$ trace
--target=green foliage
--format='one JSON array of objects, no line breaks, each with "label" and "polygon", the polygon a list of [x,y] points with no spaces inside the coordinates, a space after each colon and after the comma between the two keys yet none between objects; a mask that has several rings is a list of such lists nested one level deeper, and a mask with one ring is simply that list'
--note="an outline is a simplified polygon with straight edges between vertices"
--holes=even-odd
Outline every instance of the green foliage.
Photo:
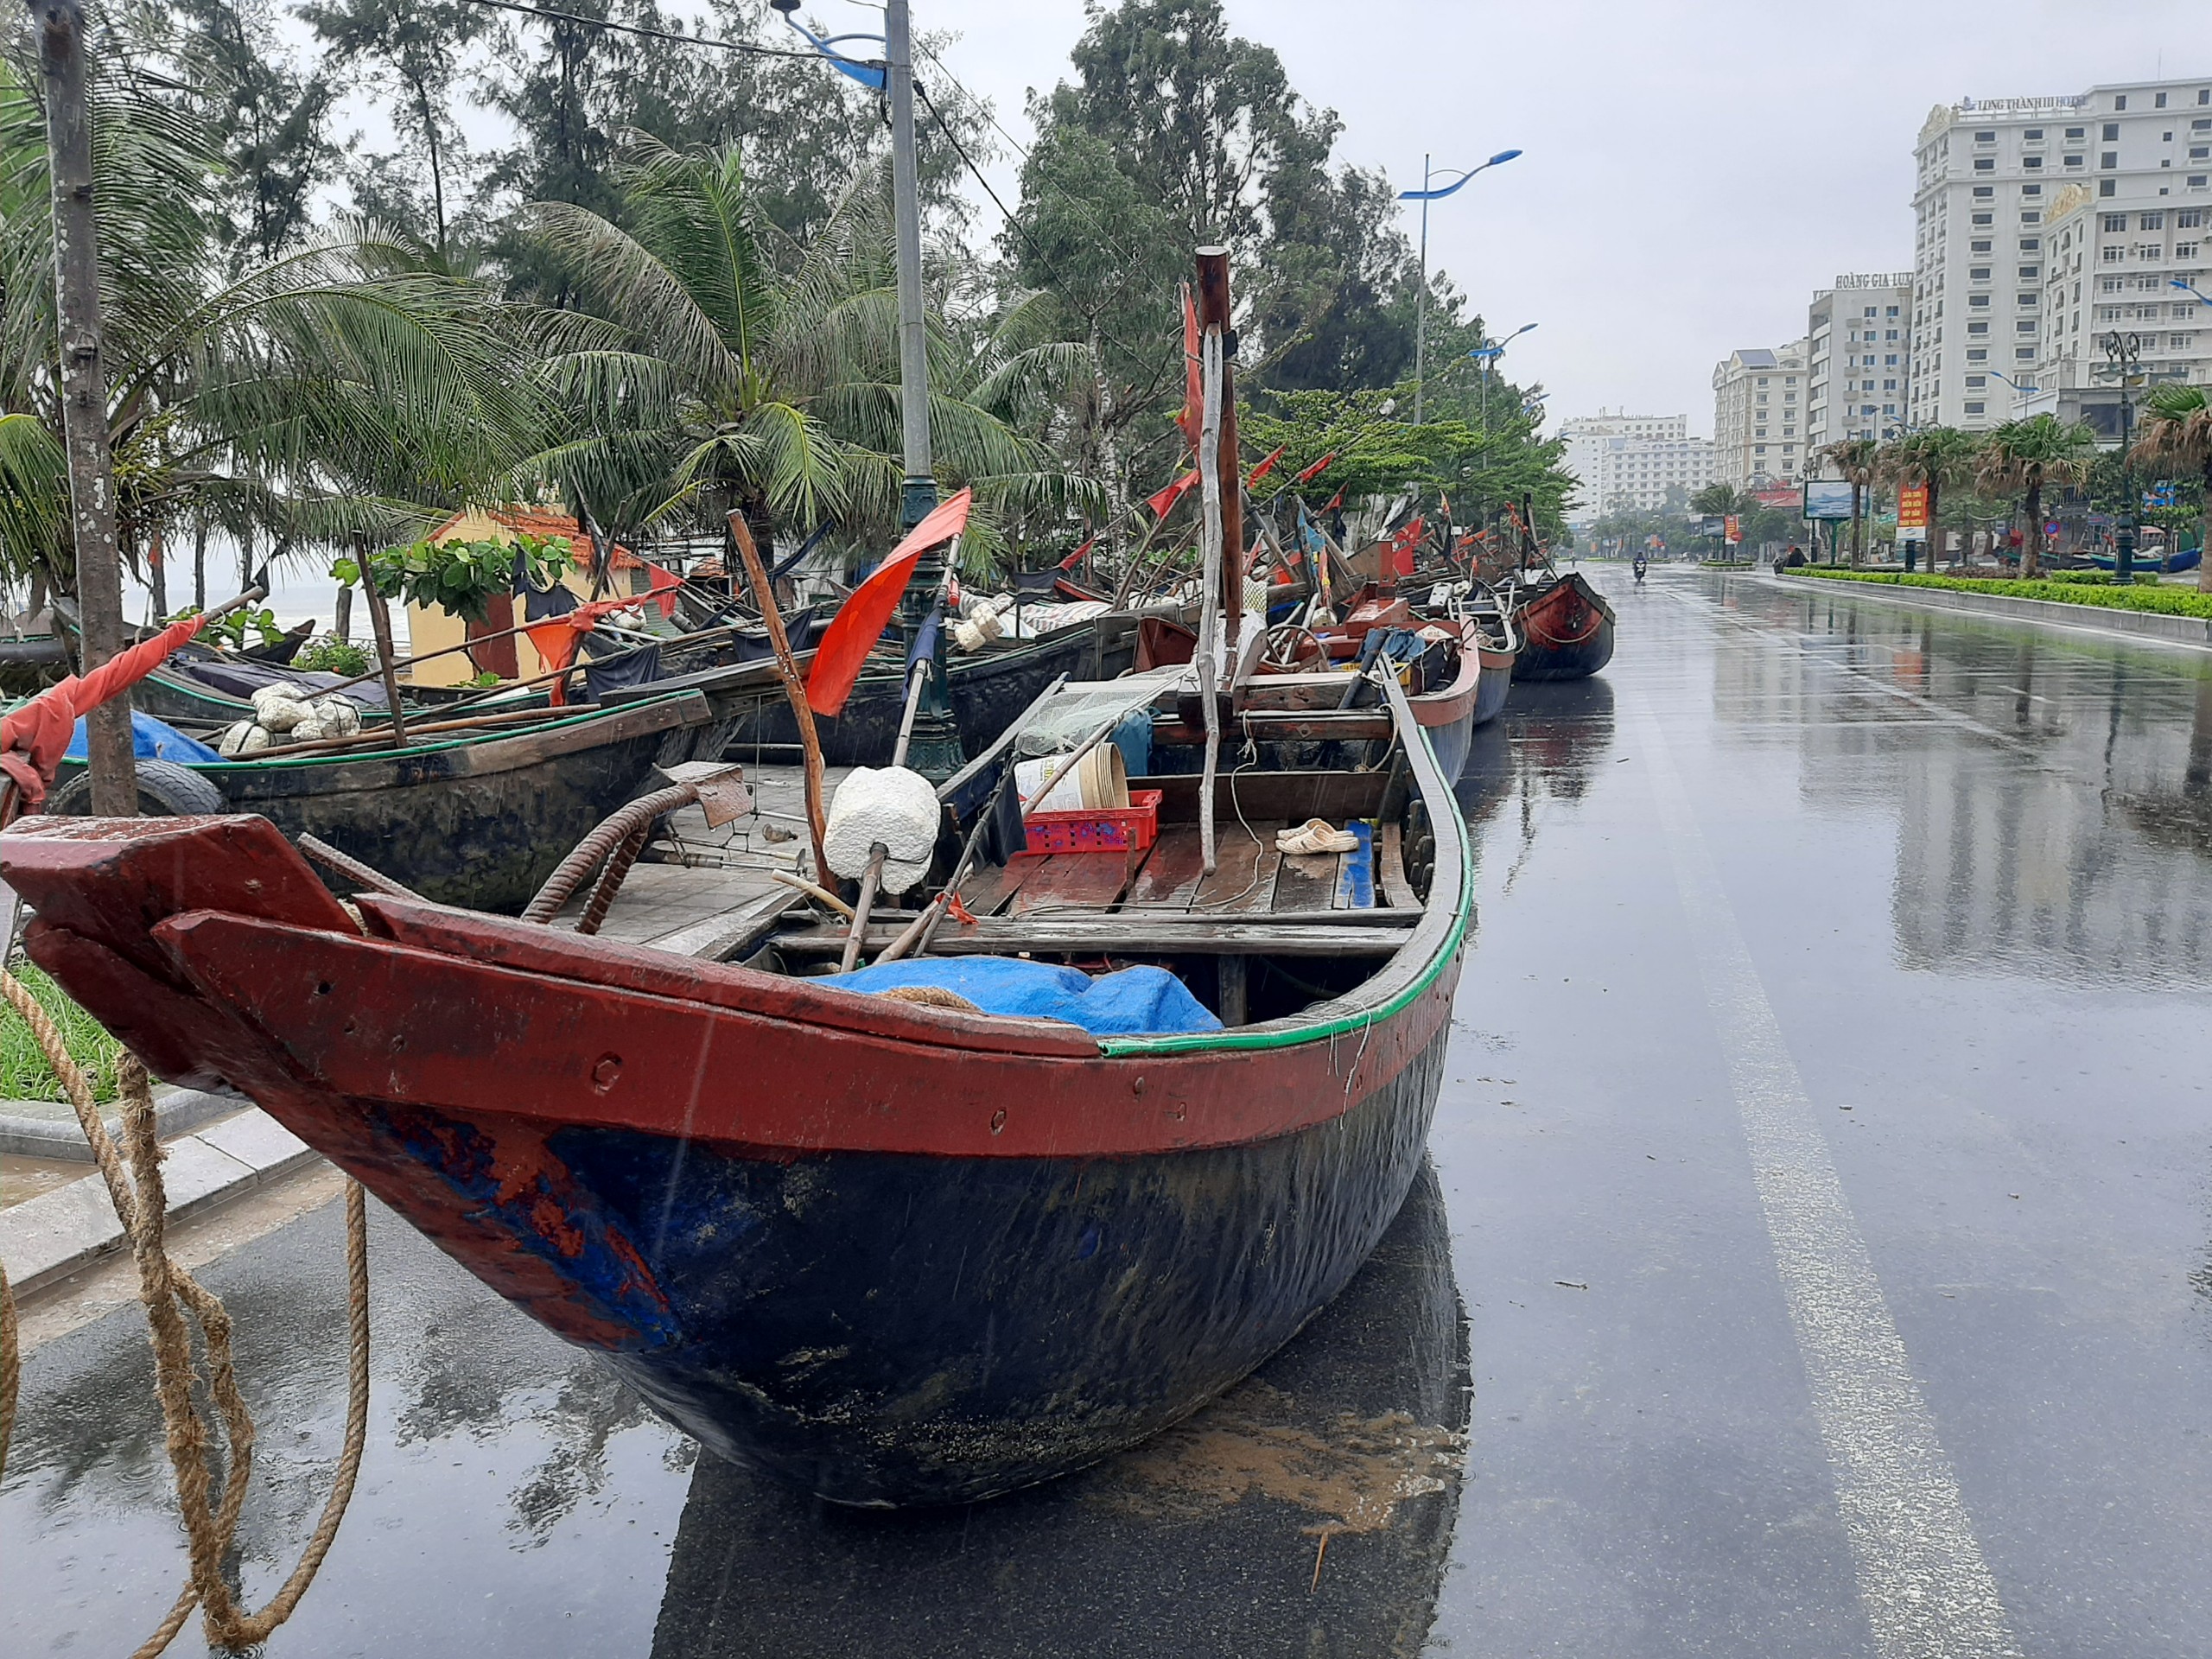
[{"label": "green foliage", "polygon": [[[2046,572],[2043,580],[2064,585],[2101,586],[2120,584],[2117,574],[2094,570],[2061,570]],[[2139,573],[2131,574],[2130,582],[2155,582],[2155,577]]]},{"label": "green foliage", "polygon": [[[265,607],[242,607],[211,620],[201,630],[201,637],[216,636],[234,649],[242,649],[248,644],[248,634],[253,635],[253,643],[264,645],[275,645],[283,638],[284,630],[271,610]],[[164,621],[172,623],[200,613],[198,607],[188,607],[167,617]]]},{"label": "green foliage", "polygon": [[473,686],[487,690],[498,687],[505,683],[499,674],[491,670],[482,670],[467,683]]},{"label": "green foliage", "polygon": [[2212,595],[2164,585],[2123,587],[2062,582],[2051,579],[1986,579],[1852,570],[1839,568],[1809,567],[1790,574],[1834,580],[1940,588],[2051,601],[2113,609],[2212,618]]},{"label": "green foliage", "polygon": [[292,666],[304,671],[328,672],[349,677],[367,672],[373,664],[371,653],[365,646],[334,635],[321,635],[311,639],[293,659]]},{"label": "green foliage", "polygon": [[[508,538],[437,543],[426,540],[382,550],[368,556],[368,571],[378,594],[388,600],[401,597],[426,608],[440,608],[471,621],[484,622],[492,595],[512,591],[517,556],[519,551],[534,585],[542,585],[569,566],[573,554],[567,537],[539,538],[518,532]],[[332,577],[348,587],[364,580],[361,563],[354,559],[339,559],[329,568]]]},{"label": "green foliage", "polygon": [[[122,1046],[86,1011],[72,1001],[42,970],[24,962],[11,970],[54,1022],[63,1037],[67,1051],[85,1073],[97,1101],[105,1103],[117,1099],[116,1066]],[[62,1101],[68,1096],[25,1021],[11,1008],[0,1005],[0,1099]]]}]

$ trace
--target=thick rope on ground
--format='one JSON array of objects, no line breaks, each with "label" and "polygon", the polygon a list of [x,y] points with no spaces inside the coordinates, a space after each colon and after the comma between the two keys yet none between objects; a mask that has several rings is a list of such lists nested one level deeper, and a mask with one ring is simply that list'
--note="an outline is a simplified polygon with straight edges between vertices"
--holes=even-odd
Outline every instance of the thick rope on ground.
[{"label": "thick rope on ground", "polygon": [[[165,1247],[166,1198],[149,1078],[127,1050],[117,1065],[130,1172],[105,1124],[88,1083],[48,1014],[21,982],[0,968],[0,995],[22,1018],[69,1096],[134,1253],[152,1344],[166,1440],[189,1545],[190,1578],[174,1606],[132,1659],[154,1659],[199,1605],[210,1645],[236,1651],[261,1643],[290,1616],[326,1557],[354,1488],[365,1439],[368,1392],[368,1291],[365,1195],[357,1182],[346,1188],[349,1365],[346,1429],[334,1487],[320,1520],[292,1573],[259,1613],[243,1612],[222,1571],[234,1541],[251,1472],[255,1429],[232,1364],[231,1321],[220,1300],[168,1258]],[[227,1453],[219,1489],[212,1465],[215,1439],[193,1398],[194,1367],[190,1332],[180,1304],[199,1325],[207,1363],[207,1389],[221,1418]],[[12,1302],[0,1311],[8,1328],[4,1376],[11,1418],[16,1370]],[[0,1417],[0,1459],[4,1459],[6,1417]]]}]

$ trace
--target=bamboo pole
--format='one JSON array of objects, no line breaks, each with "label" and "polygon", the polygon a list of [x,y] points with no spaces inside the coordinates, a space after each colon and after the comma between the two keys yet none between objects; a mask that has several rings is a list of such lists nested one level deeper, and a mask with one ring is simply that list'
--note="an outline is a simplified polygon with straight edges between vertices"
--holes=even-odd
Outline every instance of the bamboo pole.
[{"label": "bamboo pole", "polygon": [[[1198,446],[1202,496],[1202,571],[1199,635],[1195,660],[1205,734],[1198,813],[1204,872],[1211,876],[1216,870],[1217,852],[1215,800],[1220,742],[1220,714],[1217,701],[1220,645],[1219,597],[1223,563],[1223,488],[1219,468],[1223,349],[1222,331],[1217,325],[1208,324],[1202,338],[1202,423]],[[1202,270],[1207,251],[1200,251]]]},{"label": "bamboo pole", "polygon": [[408,741],[397,674],[390,615],[383,595],[378,590],[364,559],[362,588],[369,613],[382,678],[388,704],[391,742],[396,747],[404,747]]},{"label": "bamboo pole", "polygon": [[1217,424],[1211,439],[1200,438],[1214,444],[1215,488],[1222,561],[1209,590],[1217,592],[1224,612],[1227,660],[1231,675],[1240,653],[1245,575],[1243,503],[1243,493],[1230,346],[1233,331],[1229,255],[1225,247],[1198,250],[1198,317],[1201,328],[1217,335]]},{"label": "bamboo pole", "polygon": [[830,874],[823,844],[826,822],[823,801],[823,765],[813,715],[765,565],[741,512],[727,515],[730,531],[759,601],[779,671],[804,748],[804,782],[810,837],[817,878]]}]

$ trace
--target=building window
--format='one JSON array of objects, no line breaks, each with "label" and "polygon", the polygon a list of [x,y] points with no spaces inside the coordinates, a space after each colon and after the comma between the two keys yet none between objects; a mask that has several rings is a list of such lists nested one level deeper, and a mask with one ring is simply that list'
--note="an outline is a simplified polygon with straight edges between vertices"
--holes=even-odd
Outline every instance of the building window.
[{"label": "building window", "polygon": [[2036,332],[2037,325],[2034,319],[2021,319],[2016,322],[2016,333],[2031,334]]},{"label": "building window", "polygon": [[[1978,228],[1993,226],[1993,213],[1978,212],[1972,215],[1972,225]],[[2113,181],[2105,181],[2108,184]]]},{"label": "building window", "polygon": [[2064,137],[2069,141],[2077,141],[2084,139],[2086,136],[2086,127],[2069,127],[2064,130]]},{"label": "building window", "polygon": [[2018,279],[2024,281],[2036,280],[2039,276],[2039,266],[2031,264],[2023,264],[2018,267]]},{"label": "building window", "polygon": [[2140,215],[2139,226],[2143,231],[2162,230],[2164,226],[2164,214],[2163,211],[2144,213]]},{"label": "building window", "polygon": [[2206,188],[2209,175],[2189,175],[2188,183],[2191,188]]},{"label": "building window", "polygon": [[2101,154],[2100,167],[2104,169],[2116,168],[2118,162],[2117,152],[2112,151],[2105,151]]},{"label": "building window", "polygon": [[2160,109],[2167,108],[2168,101],[2168,94],[2164,92],[2155,93],[2154,101],[2154,107]]},{"label": "building window", "polygon": [[2189,159],[2198,161],[2212,159],[2212,147],[2200,145],[2192,147],[2189,153]]},{"label": "building window", "polygon": [[2099,181],[2099,194],[2101,197],[2110,197],[2116,194],[2116,180],[2107,178]]},{"label": "building window", "polygon": [[2018,306],[2024,308],[2032,307],[2037,303],[2040,296],[2032,292],[2022,292],[2016,295],[2016,302]]},{"label": "building window", "polygon": [[2024,226],[2038,225],[2041,221],[2040,212],[2029,211],[2021,213],[2020,224]]},{"label": "building window", "polygon": [[1994,143],[1997,137],[1996,132],[1993,130],[1978,130],[1974,136],[1974,142],[1978,144]]},{"label": "building window", "polygon": [[1978,309],[1987,309],[1991,303],[1991,296],[1983,293],[1971,296],[1968,302],[1970,308]]},{"label": "building window", "polygon": [[1993,186],[1982,185],[1972,188],[1974,199],[1978,200],[1993,200]]},{"label": "building window", "polygon": [[1985,282],[1991,279],[1993,268],[1988,266],[1971,267],[1968,273],[1970,280],[1977,282]]},{"label": "building window", "polygon": [[2077,168],[2084,166],[2085,156],[2079,154],[2067,154],[2063,159],[2063,165],[2069,168]]},{"label": "building window", "polygon": [[[1986,362],[1987,356],[1986,349],[1980,348],[1971,348],[1967,351],[1966,357],[1968,363]],[[1935,366],[1940,369],[1940,360]]]},{"label": "building window", "polygon": [[1970,375],[1965,377],[1964,384],[1967,390],[1986,390],[1986,375]]},{"label": "building window", "polygon": [[2107,246],[2102,251],[2102,259],[2104,263],[2115,264],[2121,262],[2125,256],[2125,248],[2118,245]]},{"label": "building window", "polygon": [[2037,355],[2034,347],[2020,347],[2016,349],[2016,359],[2022,361],[2030,361]]},{"label": "building window", "polygon": [[1971,322],[1967,326],[1969,336],[1986,336],[1989,330],[1989,325],[1986,321]]},{"label": "building window", "polygon": [[1981,157],[1974,159],[1974,167],[1976,171],[1984,172],[1994,172],[1994,159],[1991,157]]},{"label": "building window", "polygon": [[1987,255],[1992,251],[1993,245],[1989,239],[1980,239],[1970,242],[1970,252],[1978,255]]},{"label": "building window", "polygon": [[2107,233],[2124,233],[2128,228],[2127,216],[2124,213],[2107,213],[2102,216],[2102,230]]},{"label": "building window", "polygon": [[2196,229],[2202,227],[2203,220],[2203,209],[2182,209],[2177,211],[2175,217],[2176,228],[2180,229]]},{"label": "building window", "polygon": [[1984,415],[1986,407],[1983,402],[1967,402],[1963,405],[1966,415],[1977,416]]}]

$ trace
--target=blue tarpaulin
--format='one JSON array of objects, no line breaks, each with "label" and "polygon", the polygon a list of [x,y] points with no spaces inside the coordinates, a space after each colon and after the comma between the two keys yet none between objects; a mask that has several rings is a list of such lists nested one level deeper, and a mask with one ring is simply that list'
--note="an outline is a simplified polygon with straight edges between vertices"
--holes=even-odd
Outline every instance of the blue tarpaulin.
[{"label": "blue tarpaulin", "polygon": [[[219,763],[222,759],[217,751],[143,712],[133,710],[131,716],[135,755],[141,759],[156,759],[182,764]],[[89,758],[86,721],[80,716],[63,758],[84,762]]]},{"label": "blue tarpaulin", "polygon": [[1221,1030],[1221,1023],[1173,975],[1162,969],[1141,965],[1093,977],[1077,969],[1016,958],[976,956],[899,961],[856,970],[826,982],[840,988],[872,995],[899,987],[931,986],[960,995],[991,1015],[1058,1020],[1101,1036],[1203,1033]]}]

